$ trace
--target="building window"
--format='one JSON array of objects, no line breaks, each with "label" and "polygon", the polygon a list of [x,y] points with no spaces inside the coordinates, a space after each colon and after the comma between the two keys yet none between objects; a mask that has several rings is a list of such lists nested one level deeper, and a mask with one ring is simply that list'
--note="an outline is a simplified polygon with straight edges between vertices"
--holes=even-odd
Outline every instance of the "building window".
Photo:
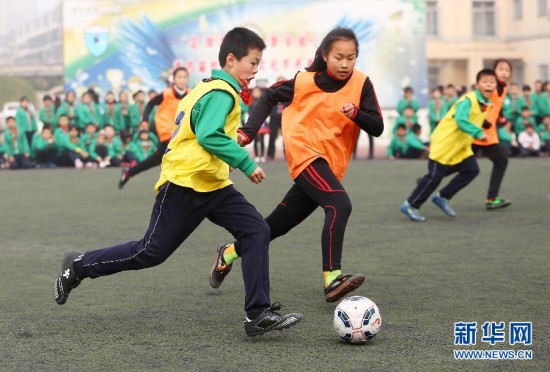
[{"label": "building window", "polygon": [[439,86],[439,85],[443,85],[441,81],[440,80],[440,67],[436,65],[431,65],[433,66],[428,66],[428,85],[430,89],[433,89]]},{"label": "building window", "polygon": [[514,0],[513,3],[513,12],[514,20],[520,20],[522,17],[522,0]]},{"label": "building window", "polygon": [[438,31],[438,18],[437,1],[426,1],[426,18],[427,36],[438,36],[439,32]]},{"label": "building window", "polygon": [[543,64],[539,65],[539,79],[543,81],[548,81],[549,79],[549,77],[548,64]]},{"label": "building window", "polygon": [[547,0],[538,0],[538,16],[540,17],[544,17],[547,15],[548,9],[548,4]]},{"label": "building window", "polygon": [[473,9],[472,7],[473,15],[473,34],[475,37],[479,37],[496,36],[495,19],[495,1],[483,1],[473,1]]}]

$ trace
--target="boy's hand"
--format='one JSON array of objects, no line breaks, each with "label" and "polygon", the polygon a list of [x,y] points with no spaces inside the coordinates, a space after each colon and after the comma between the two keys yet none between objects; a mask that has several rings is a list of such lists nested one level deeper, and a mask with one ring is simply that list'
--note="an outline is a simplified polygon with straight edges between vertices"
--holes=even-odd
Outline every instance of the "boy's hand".
[{"label": "boy's hand", "polygon": [[264,179],[266,179],[266,176],[263,170],[259,167],[257,167],[252,174],[251,174],[247,177],[253,182],[257,184],[261,182]]},{"label": "boy's hand", "polygon": [[351,118],[355,112],[355,105],[352,103],[346,103],[342,106],[341,111],[346,117]]},{"label": "boy's hand", "polygon": [[484,134],[483,133],[482,137],[478,138],[478,140],[483,141],[487,141],[488,139],[486,135]]}]

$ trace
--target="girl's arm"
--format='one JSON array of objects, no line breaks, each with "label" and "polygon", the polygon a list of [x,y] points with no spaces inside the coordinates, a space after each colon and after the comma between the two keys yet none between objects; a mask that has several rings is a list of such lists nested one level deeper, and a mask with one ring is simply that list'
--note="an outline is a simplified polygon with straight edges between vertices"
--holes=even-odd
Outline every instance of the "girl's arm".
[{"label": "girl's arm", "polygon": [[251,110],[250,115],[244,127],[239,129],[239,134],[246,138],[246,143],[250,143],[257,134],[260,128],[270,114],[274,106],[280,102],[291,102],[293,98],[295,81],[293,79],[289,80],[283,81],[276,83],[266,90],[254,106],[253,110]]},{"label": "girl's arm", "polygon": [[384,124],[376,94],[370,78],[366,78],[362,91],[360,106],[352,120],[363,130],[372,136],[379,137],[383,132],[384,128]]}]

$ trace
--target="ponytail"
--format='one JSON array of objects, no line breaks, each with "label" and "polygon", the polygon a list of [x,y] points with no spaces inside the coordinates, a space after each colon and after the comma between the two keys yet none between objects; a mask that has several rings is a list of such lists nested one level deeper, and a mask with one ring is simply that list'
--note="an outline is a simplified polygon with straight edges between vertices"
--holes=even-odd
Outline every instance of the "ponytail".
[{"label": "ponytail", "polygon": [[358,56],[359,51],[359,47],[358,40],[353,30],[349,28],[345,27],[337,27],[332,30],[326,35],[317,49],[315,53],[314,59],[311,65],[305,69],[309,72],[320,72],[326,70],[327,65],[322,55],[328,54],[334,42],[340,40],[353,40],[355,44],[357,50],[356,55]]}]

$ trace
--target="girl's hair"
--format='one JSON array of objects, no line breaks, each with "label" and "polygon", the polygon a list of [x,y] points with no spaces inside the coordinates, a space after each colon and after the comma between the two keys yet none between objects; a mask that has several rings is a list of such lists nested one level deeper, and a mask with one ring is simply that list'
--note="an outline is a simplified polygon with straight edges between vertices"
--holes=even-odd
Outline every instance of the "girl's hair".
[{"label": "girl's hair", "polygon": [[510,69],[511,72],[513,69],[512,65],[510,61],[506,59],[501,59],[503,58],[495,60],[493,66],[493,70],[496,70],[497,66],[501,63],[504,63],[508,65]]},{"label": "girl's hair", "polygon": [[327,65],[323,58],[323,54],[328,54],[332,46],[335,41],[344,40],[350,40],[354,41],[356,48],[356,56],[358,56],[359,50],[359,45],[357,37],[352,29],[345,27],[336,27],[325,36],[320,45],[316,51],[314,59],[311,65],[305,69],[306,71],[313,72],[320,72],[326,70]]}]

